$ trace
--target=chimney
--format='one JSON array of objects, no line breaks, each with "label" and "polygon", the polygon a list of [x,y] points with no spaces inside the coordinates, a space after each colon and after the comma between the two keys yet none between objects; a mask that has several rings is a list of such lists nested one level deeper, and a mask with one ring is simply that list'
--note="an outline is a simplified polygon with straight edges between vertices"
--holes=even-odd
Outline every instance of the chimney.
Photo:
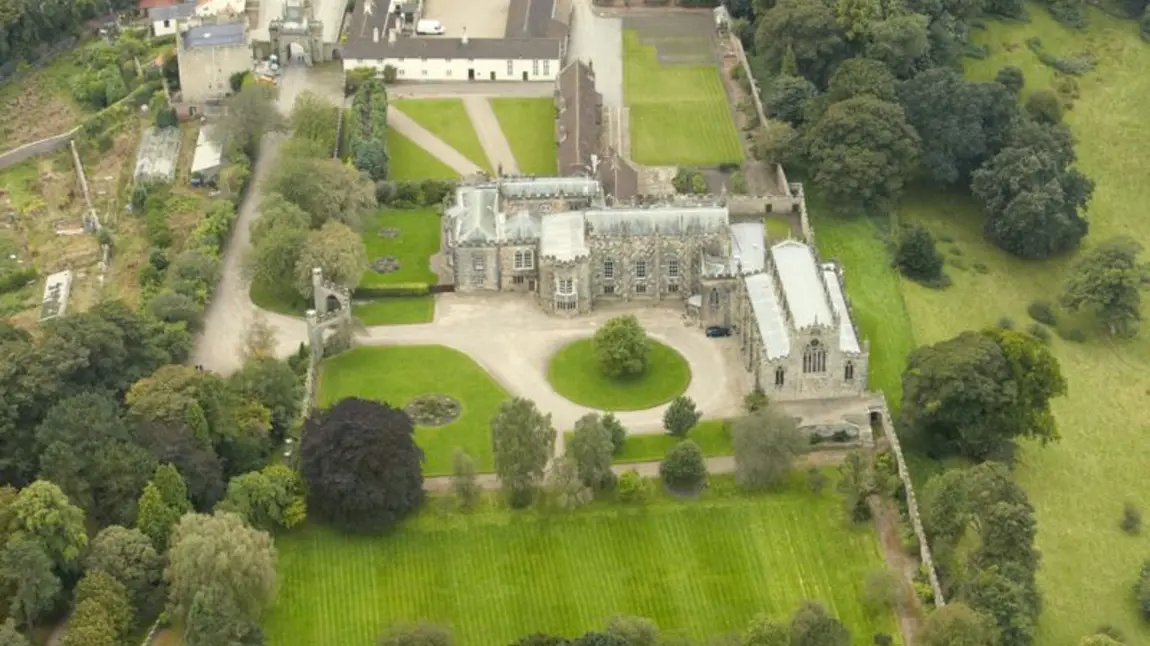
[{"label": "chimney", "polygon": [[394,27],[388,31],[388,43],[394,44],[397,40],[397,31]]},{"label": "chimney", "polygon": [[378,43],[379,41],[380,36],[380,32],[379,27],[374,27],[373,30],[373,34],[372,36],[373,42]]},{"label": "chimney", "polygon": [[464,46],[468,45],[469,40],[467,34],[466,27],[463,27],[462,32],[461,42]]}]

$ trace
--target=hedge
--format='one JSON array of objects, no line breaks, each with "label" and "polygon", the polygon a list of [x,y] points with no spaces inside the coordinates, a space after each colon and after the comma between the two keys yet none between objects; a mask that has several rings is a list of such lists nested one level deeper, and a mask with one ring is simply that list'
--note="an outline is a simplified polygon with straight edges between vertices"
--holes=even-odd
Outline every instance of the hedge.
[{"label": "hedge", "polygon": [[360,287],[355,290],[354,295],[358,298],[389,298],[415,296],[424,296],[430,294],[430,286],[426,283],[396,283],[398,284],[383,285],[368,287]]},{"label": "hedge", "polygon": [[29,267],[0,274],[0,295],[19,290],[38,277],[37,271],[33,267]]}]

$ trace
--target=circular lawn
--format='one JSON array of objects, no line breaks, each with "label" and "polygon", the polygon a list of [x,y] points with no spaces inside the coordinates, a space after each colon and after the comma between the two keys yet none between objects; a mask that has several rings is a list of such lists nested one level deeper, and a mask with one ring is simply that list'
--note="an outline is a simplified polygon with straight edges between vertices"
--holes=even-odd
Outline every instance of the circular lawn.
[{"label": "circular lawn", "polygon": [[604,375],[598,365],[591,339],[584,339],[565,346],[553,355],[548,366],[548,379],[555,391],[572,402],[592,408],[608,411],[627,411],[648,409],[667,402],[682,394],[687,388],[691,378],[689,366],[684,358],[674,349],[650,339],[646,370],[640,375],[617,379]]}]

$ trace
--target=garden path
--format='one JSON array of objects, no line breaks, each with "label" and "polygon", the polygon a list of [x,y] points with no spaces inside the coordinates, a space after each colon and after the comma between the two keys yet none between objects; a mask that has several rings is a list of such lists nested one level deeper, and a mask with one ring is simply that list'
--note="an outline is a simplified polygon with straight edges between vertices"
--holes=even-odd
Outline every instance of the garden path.
[{"label": "garden path", "polygon": [[475,130],[484,151],[492,167],[496,169],[498,174],[518,175],[520,172],[512,150],[489,100],[485,97],[479,96],[463,96],[462,102]]},{"label": "garden path", "polygon": [[416,122],[407,115],[390,105],[388,111],[388,126],[408,138],[445,164],[460,174],[466,176],[481,172],[480,167],[466,158],[454,148]]}]

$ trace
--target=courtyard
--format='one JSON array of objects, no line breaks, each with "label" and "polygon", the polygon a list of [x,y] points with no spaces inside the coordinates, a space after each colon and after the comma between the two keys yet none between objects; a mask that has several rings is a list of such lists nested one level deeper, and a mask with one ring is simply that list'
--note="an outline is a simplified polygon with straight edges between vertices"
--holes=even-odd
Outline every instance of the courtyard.
[{"label": "courtyard", "polygon": [[464,28],[470,38],[504,38],[508,16],[509,0],[427,0],[424,15],[425,19],[439,20],[445,30],[444,38],[458,38],[462,36]]},{"label": "courtyard", "polygon": [[571,636],[600,628],[609,616],[619,613],[650,617],[663,629],[698,642],[714,635],[740,631],[758,613],[782,619],[808,598],[824,602],[851,630],[857,644],[870,643],[873,633],[898,634],[891,614],[866,612],[859,598],[865,574],[883,566],[877,543],[871,528],[845,524],[833,485],[819,495],[808,492],[798,480],[784,491],[754,498],[737,493],[729,479],[718,478],[700,500],[687,502],[663,498],[638,506],[604,502],[579,511],[557,513],[490,509],[470,514],[441,511],[433,504],[385,538],[348,536],[312,526],[276,538],[282,582],[278,603],[265,623],[269,644],[283,646],[337,643],[346,646],[370,646],[377,639],[380,627],[397,622],[425,621],[449,626],[460,644],[498,646],[535,632]]}]

